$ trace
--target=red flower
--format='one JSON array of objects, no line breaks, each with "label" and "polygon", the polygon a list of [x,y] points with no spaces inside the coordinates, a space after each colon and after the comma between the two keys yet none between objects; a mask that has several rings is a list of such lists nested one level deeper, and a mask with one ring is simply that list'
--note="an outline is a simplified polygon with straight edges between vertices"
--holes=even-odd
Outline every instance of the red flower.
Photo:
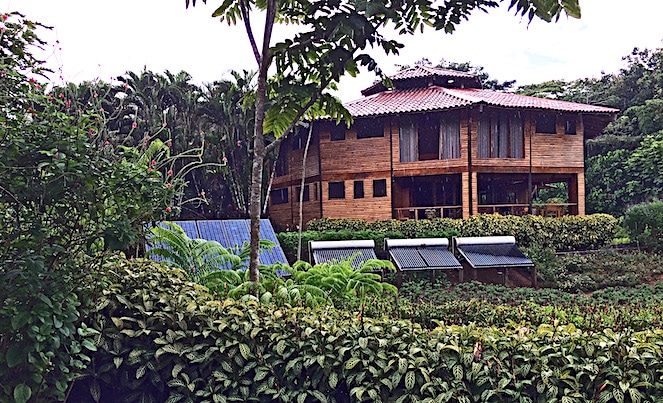
[{"label": "red flower", "polygon": [[94,133],[96,131],[92,128],[88,130],[90,131],[88,132],[91,137]]},{"label": "red flower", "polygon": [[168,147],[172,147],[172,142],[170,141],[168,141],[167,144]]},{"label": "red flower", "polygon": [[152,168],[148,168],[148,172],[152,172],[154,170]]},{"label": "red flower", "polygon": [[7,14],[3,14],[2,16],[2,20],[5,21],[8,19],[8,15]]},{"label": "red flower", "polygon": [[135,129],[137,126],[137,122],[133,122],[132,125],[132,129]]},{"label": "red flower", "polygon": [[166,210],[167,213],[169,213],[173,210],[172,209],[171,207],[167,207]]},{"label": "red flower", "polygon": [[105,141],[104,145],[107,146],[109,145],[109,141]]},{"label": "red flower", "polygon": [[36,81],[34,78],[30,78],[29,81],[29,82],[33,84],[37,82]]},{"label": "red flower", "polygon": [[172,186],[172,184],[171,183],[167,183],[166,186],[166,188],[171,188]]},{"label": "red flower", "polygon": [[171,168],[170,170],[168,170],[167,174],[169,175],[167,176],[172,176],[173,174],[173,172]]},{"label": "red flower", "polygon": [[152,160],[151,163],[151,165],[154,165],[152,166],[156,165],[156,161],[154,160]]},{"label": "red flower", "polygon": [[62,100],[64,98],[64,94],[62,93],[60,93],[59,96]]}]

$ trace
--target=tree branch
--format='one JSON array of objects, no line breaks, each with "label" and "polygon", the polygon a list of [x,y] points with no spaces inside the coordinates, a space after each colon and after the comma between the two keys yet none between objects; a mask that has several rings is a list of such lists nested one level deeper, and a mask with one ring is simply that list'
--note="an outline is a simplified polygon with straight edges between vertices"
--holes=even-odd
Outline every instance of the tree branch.
[{"label": "tree branch", "polygon": [[250,17],[246,3],[246,0],[240,0],[240,7],[245,27],[250,44],[259,67],[261,62],[261,56],[258,49],[253,32],[250,21]]}]

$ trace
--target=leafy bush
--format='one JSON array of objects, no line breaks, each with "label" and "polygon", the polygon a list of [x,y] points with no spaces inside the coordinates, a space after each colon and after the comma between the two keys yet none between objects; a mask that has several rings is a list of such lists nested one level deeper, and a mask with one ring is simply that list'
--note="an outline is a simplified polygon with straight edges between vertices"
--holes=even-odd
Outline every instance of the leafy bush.
[{"label": "leafy bush", "polygon": [[595,249],[610,245],[617,226],[617,219],[605,214],[596,214],[589,216],[566,216],[559,218],[548,218],[537,216],[504,216],[496,214],[479,214],[464,220],[445,218],[429,220],[385,220],[368,223],[360,220],[328,219],[311,220],[308,224],[309,231],[360,231],[367,230],[400,232],[406,238],[416,238],[434,236],[448,237],[455,236],[490,236],[511,235],[515,237],[519,246],[526,247],[534,246],[551,248],[561,251]]},{"label": "leafy bush", "polygon": [[663,333],[660,329],[640,332],[583,332],[571,325],[562,326],[555,321],[537,326],[520,325],[502,327],[441,326],[431,331],[405,320],[376,319],[327,307],[319,309],[276,307],[252,301],[214,301],[204,288],[185,281],[184,274],[148,261],[116,261],[106,267],[109,283],[91,320],[99,335],[96,341],[97,351],[86,377],[79,380],[71,396],[78,401],[107,399],[134,401],[388,401],[425,400],[478,402],[483,401],[624,401],[625,394],[635,401],[649,399],[663,395],[662,371]]},{"label": "leafy bush", "polygon": [[631,207],[625,212],[624,225],[629,232],[631,239],[637,241],[639,245],[647,249],[657,251],[663,251],[663,200],[656,200],[649,203],[640,204]]}]

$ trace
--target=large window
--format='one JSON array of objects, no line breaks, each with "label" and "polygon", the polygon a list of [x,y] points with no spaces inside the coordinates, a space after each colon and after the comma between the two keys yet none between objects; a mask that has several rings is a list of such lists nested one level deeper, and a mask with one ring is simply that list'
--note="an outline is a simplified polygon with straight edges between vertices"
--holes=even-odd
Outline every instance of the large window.
[{"label": "large window", "polygon": [[479,158],[524,158],[524,135],[522,119],[519,112],[486,112],[478,119],[478,142],[477,149]]},{"label": "large window", "polygon": [[387,195],[387,188],[386,179],[379,179],[373,181],[373,197],[386,197]]},{"label": "large window", "polygon": [[328,185],[329,195],[329,199],[345,199],[345,189],[344,182],[340,181],[341,182],[329,182]]},{"label": "large window", "polygon": [[409,162],[429,160],[448,159],[460,158],[460,121],[459,114],[454,111],[440,114],[425,114],[417,116],[401,116],[399,123],[399,138],[400,162]]},{"label": "large window", "polygon": [[357,134],[357,138],[359,139],[377,137],[384,137],[384,126],[382,120],[379,118],[366,118],[355,120],[355,126]]},{"label": "large window", "polygon": [[539,113],[536,117],[536,133],[551,134],[556,134],[556,115],[553,113]]},{"label": "large window", "polygon": [[576,116],[572,115],[567,115],[565,118],[565,134],[571,135],[575,135],[576,133]]},{"label": "large window", "polygon": [[288,188],[282,188],[284,189],[279,189],[271,191],[271,195],[272,203],[273,205],[286,204],[288,203]]}]

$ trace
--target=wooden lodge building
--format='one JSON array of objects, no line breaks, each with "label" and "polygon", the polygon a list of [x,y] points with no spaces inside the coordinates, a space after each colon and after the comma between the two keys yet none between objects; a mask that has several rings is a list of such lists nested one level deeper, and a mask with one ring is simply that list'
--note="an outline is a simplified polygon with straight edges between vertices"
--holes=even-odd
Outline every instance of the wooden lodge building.
[{"label": "wooden lodge building", "polygon": [[[438,217],[464,218],[480,213],[563,215],[585,215],[584,160],[584,139],[597,136],[618,111],[611,108],[484,90],[477,76],[462,72],[418,66],[392,76],[393,90],[379,83],[362,91],[363,98],[344,104],[355,119],[351,127],[328,120],[315,121],[306,163],[303,208],[304,223],[316,218],[358,218],[370,221],[384,219],[414,219]],[[284,139],[281,145],[269,202],[270,219],[278,226],[295,227],[299,220],[299,197],[304,149],[308,129]],[[536,191],[552,183],[565,183],[568,195],[564,203],[538,205],[531,203]]]}]

